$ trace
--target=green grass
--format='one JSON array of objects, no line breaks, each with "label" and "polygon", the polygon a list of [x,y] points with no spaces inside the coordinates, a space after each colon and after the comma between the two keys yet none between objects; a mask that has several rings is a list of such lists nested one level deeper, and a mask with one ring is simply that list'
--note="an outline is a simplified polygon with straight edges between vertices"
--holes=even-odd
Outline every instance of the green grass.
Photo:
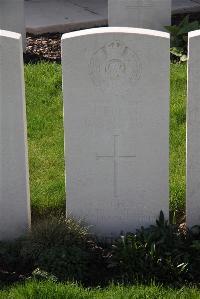
[{"label": "green grass", "polygon": [[186,160],[186,94],[187,90],[186,85],[186,65],[177,65],[171,64],[171,89],[170,122],[170,207],[172,212],[179,214],[185,208],[186,178],[185,174]]},{"label": "green grass", "polygon": [[151,299],[174,299],[185,298],[191,299],[195,298],[200,298],[200,291],[195,288],[183,288],[179,290],[173,290],[173,289],[155,286],[133,286],[129,287],[117,286],[111,286],[105,289],[85,289],[75,284],[58,284],[51,282],[39,282],[33,281],[22,285],[18,285],[11,288],[7,290],[0,292],[0,299],[5,299],[3,298],[12,299],[45,299],[49,298],[54,299],[116,299],[129,299],[133,298],[142,299],[146,298]]},{"label": "green grass", "polygon": [[[62,94],[61,65],[50,63],[41,63],[34,65],[26,65],[25,67],[27,110],[30,171],[31,199],[32,207],[34,214],[39,215],[46,214],[53,210],[61,211],[65,211],[65,194],[64,171],[63,121],[62,114],[63,109]],[[181,214],[185,206],[185,115],[186,85],[186,65],[171,65],[171,111],[170,134],[170,203],[171,211]]]},{"label": "green grass", "polygon": [[38,214],[46,214],[53,210],[64,210],[65,202],[64,166],[63,123],[62,83],[61,76],[61,68],[59,64],[41,63],[42,64],[30,65],[26,65],[25,70],[27,108],[28,134],[29,156],[30,180],[31,200],[33,211]]}]

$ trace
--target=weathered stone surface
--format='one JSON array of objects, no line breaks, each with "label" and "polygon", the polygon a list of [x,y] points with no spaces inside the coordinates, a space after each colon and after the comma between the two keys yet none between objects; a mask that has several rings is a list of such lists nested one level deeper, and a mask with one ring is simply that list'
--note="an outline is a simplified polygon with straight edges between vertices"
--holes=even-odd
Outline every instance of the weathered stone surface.
[{"label": "weathered stone surface", "polygon": [[199,99],[200,91],[200,61],[199,57],[200,49],[200,31],[194,31],[189,33],[189,50],[188,73],[188,108],[187,115],[187,223],[190,227],[194,225],[200,225],[200,103]]},{"label": "weathered stone surface", "polygon": [[25,27],[24,4],[24,0],[0,0],[0,29],[19,33],[22,35],[23,41],[24,51],[25,49],[26,38]]},{"label": "weathered stone surface", "polygon": [[135,27],[136,28],[144,28],[156,30],[166,31],[164,26],[171,24],[171,0],[108,0],[108,20],[109,26]]},{"label": "weathered stone surface", "polygon": [[26,126],[25,104],[23,66],[22,43],[20,34],[0,30],[0,124],[0,210],[0,239],[12,239],[17,237],[24,233],[28,228],[30,223],[30,206],[29,195],[28,172],[27,149]]},{"label": "weathered stone surface", "polygon": [[168,161],[169,143],[168,139],[169,129],[169,37],[167,33],[148,30],[125,28],[100,28],[65,34],[62,39],[64,106],[66,170],[67,180],[67,213],[82,219],[93,226],[95,232],[111,237],[116,235],[122,231],[132,231],[142,225],[146,226],[153,223],[162,209],[168,218]]}]

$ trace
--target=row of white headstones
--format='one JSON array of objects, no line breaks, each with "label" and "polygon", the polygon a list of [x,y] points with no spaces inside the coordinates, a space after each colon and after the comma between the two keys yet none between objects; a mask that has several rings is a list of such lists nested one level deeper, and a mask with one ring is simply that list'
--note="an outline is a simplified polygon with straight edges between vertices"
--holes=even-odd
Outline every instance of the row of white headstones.
[{"label": "row of white headstones", "polygon": [[[153,223],[162,209],[168,219],[168,198],[169,130],[169,34],[162,32],[143,29],[109,27],[79,31],[62,35],[62,58],[64,105],[65,151],[67,170],[67,213],[82,219],[93,226],[95,232],[108,236],[114,236],[122,231],[133,231],[142,225],[146,226]],[[0,132],[0,238],[14,238],[27,230],[30,222],[30,206],[28,176],[27,144],[23,65],[21,35],[5,31],[0,31],[0,117],[1,121]],[[187,222],[189,226],[200,224],[200,103],[199,99],[200,89],[199,79],[200,75],[200,31],[195,31],[189,34],[188,106],[187,119]]]},{"label": "row of white headstones", "polygon": [[[117,236],[121,231],[133,231],[141,226],[152,225],[162,209],[167,219],[169,208],[169,76],[170,59],[169,55],[170,39],[169,34],[158,31],[121,27],[111,27],[79,31],[62,35],[62,58],[63,80],[65,145],[67,200],[67,214],[86,221],[95,233],[109,237]],[[26,124],[23,65],[21,34],[0,30],[0,101],[1,105],[0,150],[1,171],[0,176],[0,239],[15,238],[26,232],[30,225],[30,204],[28,170]],[[189,227],[200,223],[200,192],[198,188],[200,184],[200,105],[199,101],[200,87],[199,81],[200,73],[200,31],[189,33],[188,99],[187,126],[187,222]]]}]

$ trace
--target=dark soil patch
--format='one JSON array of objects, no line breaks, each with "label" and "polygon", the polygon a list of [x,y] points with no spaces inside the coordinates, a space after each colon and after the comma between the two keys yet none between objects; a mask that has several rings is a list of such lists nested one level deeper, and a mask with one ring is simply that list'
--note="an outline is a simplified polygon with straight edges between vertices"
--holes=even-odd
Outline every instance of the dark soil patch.
[{"label": "dark soil patch", "polygon": [[61,59],[61,39],[62,33],[47,33],[49,34],[37,35],[27,34],[27,39],[26,52],[24,55],[24,59],[25,63],[35,63],[41,60],[46,61],[56,62],[60,63]]},{"label": "dark soil patch", "polygon": [[199,21],[200,23],[200,12],[196,13],[182,14],[176,14],[172,16],[172,25],[178,25],[183,19],[185,17],[188,15],[189,15],[189,19],[191,22],[194,21]]}]

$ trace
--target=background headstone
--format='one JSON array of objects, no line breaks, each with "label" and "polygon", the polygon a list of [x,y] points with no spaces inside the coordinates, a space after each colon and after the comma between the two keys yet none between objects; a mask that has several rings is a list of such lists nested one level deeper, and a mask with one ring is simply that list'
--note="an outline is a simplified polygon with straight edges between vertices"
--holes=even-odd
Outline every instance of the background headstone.
[{"label": "background headstone", "polygon": [[82,219],[94,227],[94,231],[108,237],[118,234],[122,231],[132,231],[143,225],[147,226],[153,223],[162,209],[168,218],[168,159],[169,143],[168,138],[169,120],[169,35],[165,33],[139,29],[123,28],[100,28],[65,34],[62,39],[62,52],[64,103],[65,140],[65,151],[67,170],[67,213]]},{"label": "background headstone", "polygon": [[171,0],[108,0],[108,20],[109,26],[113,26],[143,28],[151,29],[156,30],[165,31],[167,30],[163,27],[171,24]]},{"label": "background headstone", "polygon": [[0,210],[0,239],[10,239],[18,237],[28,229],[30,222],[30,208],[29,193],[28,172],[27,149],[26,124],[24,87],[23,64],[21,34],[10,32],[0,30],[0,124]]},{"label": "background headstone", "polygon": [[196,225],[200,225],[200,97],[200,35],[200,31],[194,31],[189,34],[189,49],[188,72],[188,96],[187,129],[187,213],[187,223],[189,227]]},{"label": "background headstone", "polygon": [[0,29],[19,33],[22,35],[24,52],[25,51],[26,37],[25,25],[24,4],[24,0],[0,0]]}]

